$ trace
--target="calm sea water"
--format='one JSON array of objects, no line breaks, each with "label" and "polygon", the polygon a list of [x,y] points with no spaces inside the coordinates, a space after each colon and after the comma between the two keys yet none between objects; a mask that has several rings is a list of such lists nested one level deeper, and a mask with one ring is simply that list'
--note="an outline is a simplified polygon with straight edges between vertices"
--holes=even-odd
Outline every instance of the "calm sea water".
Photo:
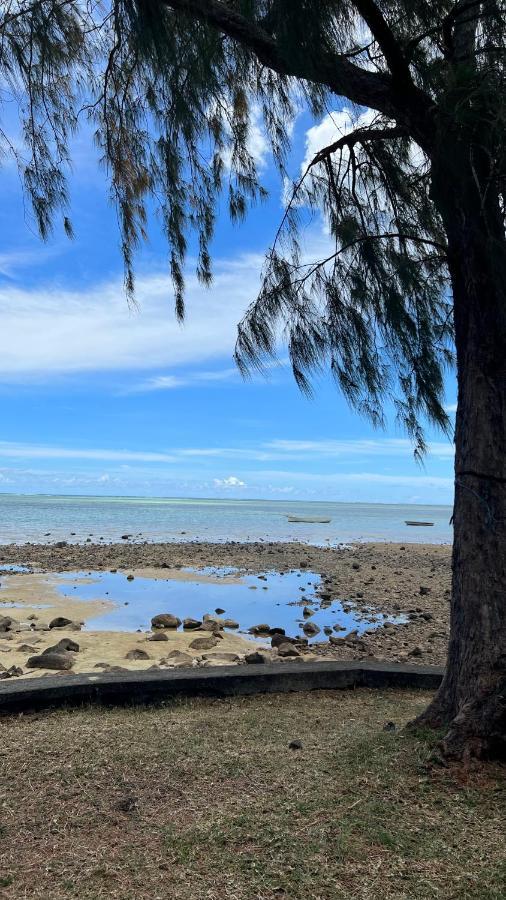
[{"label": "calm sea water", "polygon": [[[164,541],[201,540],[217,542],[230,541],[300,541],[312,544],[335,544],[356,541],[401,541],[443,543],[452,541],[451,508],[445,506],[397,505],[353,503],[298,502],[107,497],[90,497],[0,494],[0,543],[51,542],[58,540],[73,542],[94,541],[119,541],[124,534],[130,534],[133,540]],[[330,524],[289,523],[288,516],[330,518]],[[429,528],[405,526],[405,520],[433,521],[434,526]]]}]

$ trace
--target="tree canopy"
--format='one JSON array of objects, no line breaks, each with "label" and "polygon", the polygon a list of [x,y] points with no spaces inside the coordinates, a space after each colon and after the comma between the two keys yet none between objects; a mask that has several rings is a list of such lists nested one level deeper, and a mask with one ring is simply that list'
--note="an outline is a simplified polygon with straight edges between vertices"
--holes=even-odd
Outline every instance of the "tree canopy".
[{"label": "tree canopy", "polygon": [[[311,372],[328,365],[349,401],[376,423],[382,422],[382,400],[390,398],[419,450],[424,450],[422,418],[449,427],[442,404],[444,368],[452,361],[452,306],[449,292],[445,230],[431,193],[433,170],[447,128],[456,129],[493,160],[492,176],[502,198],[506,165],[504,84],[505,4],[502,0],[317,0],[5,0],[0,20],[0,85],[2,105],[14,99],[20,111],[21,140],[0,130],[0,148],[15,158],[42,237],[47,237],[58,214],[72,234],[67,181],[72,135],[86,119],[91,126],[105,166],[118,216],[128,297],[134,297],[135,250],[146,235],[151,207],[158,209],[167,240],[177,316],[184,316],[184,268],[190,234],[198,236],[197,276],[207,285],[212,281],[211,244],[218,206],[225,196],[232,220],[242,220],[249,206],[265,195],[248,142],[252,116],[260,114],[278,170],[288,186],[286,212],[266,258],[261,289],[238,329],[237,360],[244,372],[275,352],[280,333],[285,335],[296,380],[309,391]],[[291,125],[302,104],[317,118],[328,112],[333,94],[355,112],[357,127],[318,152],[301,178],[288,170]],[[307,214],[324,215],[330,250],[323,258],[309,259],[299,238],[299,223]]]}]

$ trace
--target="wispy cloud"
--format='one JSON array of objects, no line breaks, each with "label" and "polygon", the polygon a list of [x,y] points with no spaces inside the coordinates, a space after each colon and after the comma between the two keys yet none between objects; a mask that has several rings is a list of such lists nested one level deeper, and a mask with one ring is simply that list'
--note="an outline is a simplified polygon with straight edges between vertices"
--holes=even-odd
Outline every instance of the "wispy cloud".
[{"label": "wispy cloud", "polygon": [[184,387],[201,386],[216,384],[232,380],[239,380],[240,376],[238,369],[234,367],[212,371],[194,371],[186,372],[181,375],[168,374],[153,376],[127,389],[125,393],[143,393],[147,392],[172,390]]},{"label": "wispy cloud", "polygon": [[[116,448],[103,449],[56,446],[4,441],[0,441],[0,457],[42,459],[81,459],[123,462],[174,463],[192,459],[250,460],[260,463],[275,461],[306,461],[309,465],[317,458],[321,460],[335,460],[352,462],[358,459],[382,457],[394,459],[403,458],[409,459],[413,457],[413,446],[407,439],[347,440],[295,440],[275,439],[267,442],[253,443],[247,446],[225,446],[171,447],[161,450],[133,450],[126,448]],[[454,447],[450,443],[434,442],[428,445],[431,455],[443,461],[451,461],[454,454]]]},{"label": "wispy cloud", "polygon": [[165,463],[173,463],[177,461],[177,457],[171,454],[154,451],[141,451],[117,449],[72,448],[53,446],[4,442],[0,442],[0,457],[4,458],[33,459],[65,459],[122,462]]},{"label": "wispy cloud", "polygon": [[[398,457],[413,456],[413,444],[407,439],[382,439],[373,440],[352,439],[338,440],[294,440],[278,439],[267,442],[263,445],[266,450],[276,451],[288,455],[309,454],[333,458],[345,456],[353,458],[357,456],[377,456]],[[428,446],[429,453],[441,457],[454,458],[454,448],[452,444],[444,442],[431,442]]]},{"label": "wispy cloud", "polygon": [[[4,285],[0,290],[0,314],[2,318],[0,337],[0,379],[10,383],[31,379],[46,380],[64,374],[120,370],[134,372],[159,370],[166,367],[201,366],[220,357],[231,359],[235,342],[237,324],[258,289],[262,255],[245,254],[232,261],[217,259],[213,287],[207,290],[192,275],[187,282],[187,314],[184,326],[178,325],[171,307],[173,293],[169,279],[162,274],[139,277],[137,284],[138,310],[128,310],[121,280],[117,279],[86,290],[70,290],[53,286],[45,288],[22,289]],[[150,389],[169,389],[177,372],[166,376],[169,380]]]}]

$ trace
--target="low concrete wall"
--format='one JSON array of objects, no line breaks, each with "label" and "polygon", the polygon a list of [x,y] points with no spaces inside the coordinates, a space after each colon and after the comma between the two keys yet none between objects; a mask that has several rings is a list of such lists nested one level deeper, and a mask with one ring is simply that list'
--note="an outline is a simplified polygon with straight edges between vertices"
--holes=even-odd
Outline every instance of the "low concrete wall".
[{"label": "low concrete wall", "polygon": [[345,662],[329,661],[318,663],[283,663],[187,669],[172,671],[148,671],[113,674],[101,673],[55,676],[26,679],[11,679],[0,682],[0,714],[55,707],[79,705],[90,702],[111,705],[160,702],[174,697],[214,696],[219,697],[280,692],[345,689],[359,687],[382,688],[386,687],[415,688],[434,690],[440,685],[444,669],[435,667],[411,666],[373,662]]}]

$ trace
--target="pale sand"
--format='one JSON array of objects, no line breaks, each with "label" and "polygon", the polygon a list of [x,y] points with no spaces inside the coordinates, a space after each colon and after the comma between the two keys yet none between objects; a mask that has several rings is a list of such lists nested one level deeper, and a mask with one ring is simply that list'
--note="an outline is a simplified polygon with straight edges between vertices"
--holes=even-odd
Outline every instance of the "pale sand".
[{"label": "pale sand", "polygon": [[[39,676],[47,670],[26,669],[27,659],[32,655],[37,655],[66,636],[79,644],[79,652],[71,655],[74,660],[72,671],[77,673],[93,671],[97,663],[104,662],[114,666],[118,665],[131,670],[144,670],[159,662],[173,650],[183,650],[198,660],[204,652],[227,651],[242,655],[254,649],[252,642],[234,633],[223,632],[223,639],[210,651],[194,651],[188,646],[196,637],[210,637],[209,632],[195,630],[189,631],[165,629],[168,641],[147,641],[150,632],[78,631],[57,628],[46,631],[30,631],[0,633],[0,662],[7,670],[13,665],[23,668],[27,675]],[[47,624],[57,616],[63,616],[77,623],[83,623],[115,607],[112,601],[95,600],[83,601],[68,595],[63,595],[56,590],[57,576],[45,574],[14,574],[2,577],[0,593],[0,615],[11,616],[22,624],[30,625],[30,616],[36,616],[35,625]],[[221,583],[222,579],[206,575],[198,576],[171,570],[171,579]],[[167,570],[145,568],[131,571],[137,577],[167,578]],[[125,658],[128,651],[138,648],[147,651],[150,660],[129,660]],[[33,647],[33,653],[18,649],[24,645]],[[17,608],[12,608],[9,603],[15,603]]]}]

